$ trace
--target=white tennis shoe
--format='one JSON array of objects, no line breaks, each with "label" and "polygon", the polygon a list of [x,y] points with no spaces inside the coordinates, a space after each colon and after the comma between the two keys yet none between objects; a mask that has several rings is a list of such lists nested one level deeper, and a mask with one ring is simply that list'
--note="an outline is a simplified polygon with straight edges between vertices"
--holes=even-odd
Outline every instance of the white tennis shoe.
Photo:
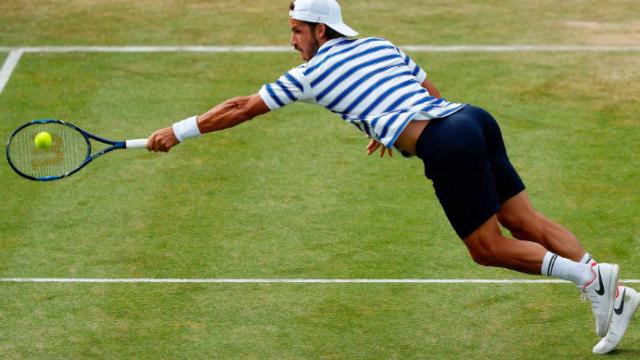
[{"label": "white tennis shoe", "polygon": [[629,324],[632,317],[636,311],[640,302],[640,294],[633,289],[628,287],[620,286],[618,289],[618,294],[615,300],[614,312],[612,318],[612,320],[607,333],[593,349],[593,353],[598,354],[607,354],[616,348],[621,341]]},{"label": "white tennis shoe", "polygon": [[615,300],[615,296],[617,288],[619,269],[618,265],[604,263],[600,264],[593,262],[591,265],[591,270],[595,277],[583,287],[583,296],[591,301],[592,305],[592,311],[595,317],[596,323],[596,332],[599,337],[605,337],[607,333],[612,317]]}]

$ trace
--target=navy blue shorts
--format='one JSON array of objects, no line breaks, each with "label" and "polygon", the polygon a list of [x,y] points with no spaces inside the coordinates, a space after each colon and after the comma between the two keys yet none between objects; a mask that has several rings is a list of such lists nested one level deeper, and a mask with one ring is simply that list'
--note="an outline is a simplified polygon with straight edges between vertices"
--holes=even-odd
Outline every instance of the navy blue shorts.
[{"label": "navy blue shorts", "polygon": [[424,161],[426,177],[432,180],[435,191],[449,221],[461,239],[465,239],[499,210],[502,203],[524,190],[525,186],[508,158],[499,126],[493,116],[483,109],[468,104],[464,109],[444,118],[432,120],[419,137],[416,146],[416,155]]}]

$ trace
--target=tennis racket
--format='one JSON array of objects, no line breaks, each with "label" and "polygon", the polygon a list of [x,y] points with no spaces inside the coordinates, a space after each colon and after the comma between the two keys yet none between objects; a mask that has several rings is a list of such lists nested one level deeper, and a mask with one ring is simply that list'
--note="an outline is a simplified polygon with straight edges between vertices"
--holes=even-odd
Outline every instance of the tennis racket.
[{"label": "tennis racket", "polygon": [[[99,157],[114,150],[121,149],[146,148],[147,139],[138,139],[122,141],[111,141],[92,134],[72,124],[63,121],[52,119],[30,121],[16,129],[12,134],[6,146],[6,155],[8,162],[12,169],[24,178],[37,181],[50,181],[62,179],[75,173]],[[92,144],[91,139],[109,146],[92,154]],[[46,132],[44,145],[38,145],[35,137],[44,132]]]}]

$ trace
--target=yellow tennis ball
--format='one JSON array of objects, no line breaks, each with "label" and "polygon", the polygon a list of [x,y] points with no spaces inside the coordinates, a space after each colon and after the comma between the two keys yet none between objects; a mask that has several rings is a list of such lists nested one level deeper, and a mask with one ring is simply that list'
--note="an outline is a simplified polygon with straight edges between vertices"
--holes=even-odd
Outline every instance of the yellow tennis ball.
[{"label": "yellow tennis ball", "polygon": [[50,148],[52,144],[52,137],[50,133],[46,132],[39,132],[35,137],[34,142],[37,149],[41,149],[45,150]]}]

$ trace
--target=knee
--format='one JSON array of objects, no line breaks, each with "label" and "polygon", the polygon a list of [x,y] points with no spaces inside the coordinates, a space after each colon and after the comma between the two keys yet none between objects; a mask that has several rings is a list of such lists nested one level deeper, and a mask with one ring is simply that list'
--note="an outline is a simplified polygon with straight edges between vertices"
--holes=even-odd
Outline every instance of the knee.
[{"label": "knee", "polygon": [[473,242],[472,244],[467,244],[468,249],[473,261],[480,265],[485,266],[499,266],[499,248],[497,239],[493,237],[486,237]]},{"label": "knee", "polygon": [[531,215],[526,217],[509,214],[500,214],[498,217],[501,224],[510,231],[513,236],[518,239],[534,241],[539,243],[544,242],[544,239],[542,225],[542,216],[536,212]]},{"label": "knee", "polygon": [[470,254],[474,262],[480,265],[485,266],[493,266],[495,263],[495,259],[485,253],[470,251]]}]

